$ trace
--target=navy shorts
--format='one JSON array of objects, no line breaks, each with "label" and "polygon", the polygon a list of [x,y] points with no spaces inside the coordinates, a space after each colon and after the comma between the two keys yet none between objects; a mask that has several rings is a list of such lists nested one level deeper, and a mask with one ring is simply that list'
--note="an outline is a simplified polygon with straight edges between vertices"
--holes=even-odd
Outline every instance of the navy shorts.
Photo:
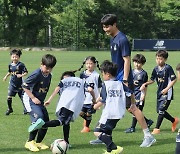
[{"label": "navy shorts", "polygon": [[95,129],[94,128],[94,132],[100,132],[110,135],[112,134],[112,130],[115,128],[117,123],[120,119],[107,119],[107,120],[105,124],[98,123]]},{"label": "navy shorts", "polygon": [[72,121],[73,113],[73,112],[63,107],[62,107],[58,113],[57,112],[57,116],[59,120],[62,124],[63,125],[67,125]]},{"label": "navy shorts", "polygon": [[10,96],[15,97],[18,92],[18,95],[21,96],[23,91],[21,87],[19,88],[17,88],[10,86],[8,88],[8,96]]},{"label": "navy shorts", "polygon": [[90,104],[84,104],[81,111],[85,113],[91,113],[92,105]]},{"label": "navy shorts", "polygon": [[31,104],[31,112],[28,114],[30,114],[31,122],[36,122],[38,118],[39,119],[40,118],[44,120],[45,122],[49,121],[49,116],[47,110],[45,106],[41,104],[42,105]]},{"label": "navy shorts", "polygon": [[160,111],[166,111],[168,108],[171,102],[171,100],[167,100],[167,95],[163,95],[163,97],[162,95],[160,99],[158,99],[157,104],[157,113]]}]

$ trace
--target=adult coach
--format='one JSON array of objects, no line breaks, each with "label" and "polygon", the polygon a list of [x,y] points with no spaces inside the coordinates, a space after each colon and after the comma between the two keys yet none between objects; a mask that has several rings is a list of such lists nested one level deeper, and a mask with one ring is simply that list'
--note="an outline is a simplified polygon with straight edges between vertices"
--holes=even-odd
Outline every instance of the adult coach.
[{"label": "adult coach", "polygon": [[[119,30],[117,26],[117,16],[114,14],[107,14],[102,17],[101,22],[103,29],[108,36],[111,36],[110,45],[111,54],[112,62],[118,65],[118,71],[117,76],[116,78],[121,81],[132,90],[133,90],[133,79],[131,67],[131,51],[130,47],[129,42],[125,34],[124,34],[120,31]],[[144,133],[144,139],[140,147],[149,147],[154,143],[156,142],[156,139],[151,135],[144,118],[144,116],[140,110],[136,107],[135,102],[132,102],[128,97],[126,101],[126,106],[127,110],[133,114],[135,116],[142,128]]]}]

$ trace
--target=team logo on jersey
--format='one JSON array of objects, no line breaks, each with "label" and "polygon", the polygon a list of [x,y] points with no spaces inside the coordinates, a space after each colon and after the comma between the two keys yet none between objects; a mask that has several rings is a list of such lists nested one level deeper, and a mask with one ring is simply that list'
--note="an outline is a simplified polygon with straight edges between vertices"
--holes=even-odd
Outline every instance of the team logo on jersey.
[{"label": "team logo on jersey", "polygon": [[117,45],[115,43],[114,47],[114,51],[118,50],[117,49]]},{"label": "team logo on jersey", "polygon": [[141,75],[138,75],[137,78],[137,80],[140,80],[141,79]]},{"label": "team logo on jersey", "polygon": [[39,83],[42,84],[43,84],[43,80],[42,82]]}]

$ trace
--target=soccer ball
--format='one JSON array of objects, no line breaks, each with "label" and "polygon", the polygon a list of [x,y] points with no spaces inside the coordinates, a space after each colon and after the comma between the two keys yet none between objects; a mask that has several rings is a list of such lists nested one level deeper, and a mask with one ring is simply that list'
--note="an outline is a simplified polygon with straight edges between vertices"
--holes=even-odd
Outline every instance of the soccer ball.
[{"label": "soccer ball", "polygon": [[53,154],[66,154],[66,153],[68,149],[68,143],[63,139],[57,139],[52,143],[50,148]]}]

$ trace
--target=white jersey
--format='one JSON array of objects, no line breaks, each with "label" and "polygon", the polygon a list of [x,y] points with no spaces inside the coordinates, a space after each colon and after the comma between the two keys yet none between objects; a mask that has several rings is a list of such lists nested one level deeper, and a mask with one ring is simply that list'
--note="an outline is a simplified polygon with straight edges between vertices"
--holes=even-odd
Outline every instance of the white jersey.
[{"label": "white jersey", "polygon": [[101,89],[105,88],[104,92],[107,94],[103,95],[107,98],[103,99],[105,98],[101,98],[105,101],[105,105],[103,110],[102,113],[101,117],[99,121],[100,123],[105,124],[108,118],[109,119],[120,119],[124,116],[126,109],[126,98],[124,90],[123,85],[120,81],[114,81],[110,80],[108,81],[104,81],[105,87],[104,87]]},{"label": "white jersey", "polygon": [[84,99],[85,98],[84,87],[85,81],[77,77],[68,77],[62,80],[61,80],[63,87],[60,87],[62,91],[58,102],[56,110],[56,114],[60,112],[61,108],[63,107],[73,112],[74,112],[72,121],[73,120],[74,120],[78,117],[83,105]]},{"label": "white jersey", "polygon": [[[99,83],[98,84],[100,76],[99,73],[98,74],[95,70],[89,75],[87,75],[84,70],[83,74],[81,74],[81,78],[84,78],[85,79],[87,84],[92,84],[90,83],[94,84],[94,90],[93,88],[95,95],[96,100],[99,96],[100,94],[98,87]],[[90,104],[94,103],[92,101],[92,95],[88,92],[86,90],[85,95],[84,105],[85,104]]]}]

